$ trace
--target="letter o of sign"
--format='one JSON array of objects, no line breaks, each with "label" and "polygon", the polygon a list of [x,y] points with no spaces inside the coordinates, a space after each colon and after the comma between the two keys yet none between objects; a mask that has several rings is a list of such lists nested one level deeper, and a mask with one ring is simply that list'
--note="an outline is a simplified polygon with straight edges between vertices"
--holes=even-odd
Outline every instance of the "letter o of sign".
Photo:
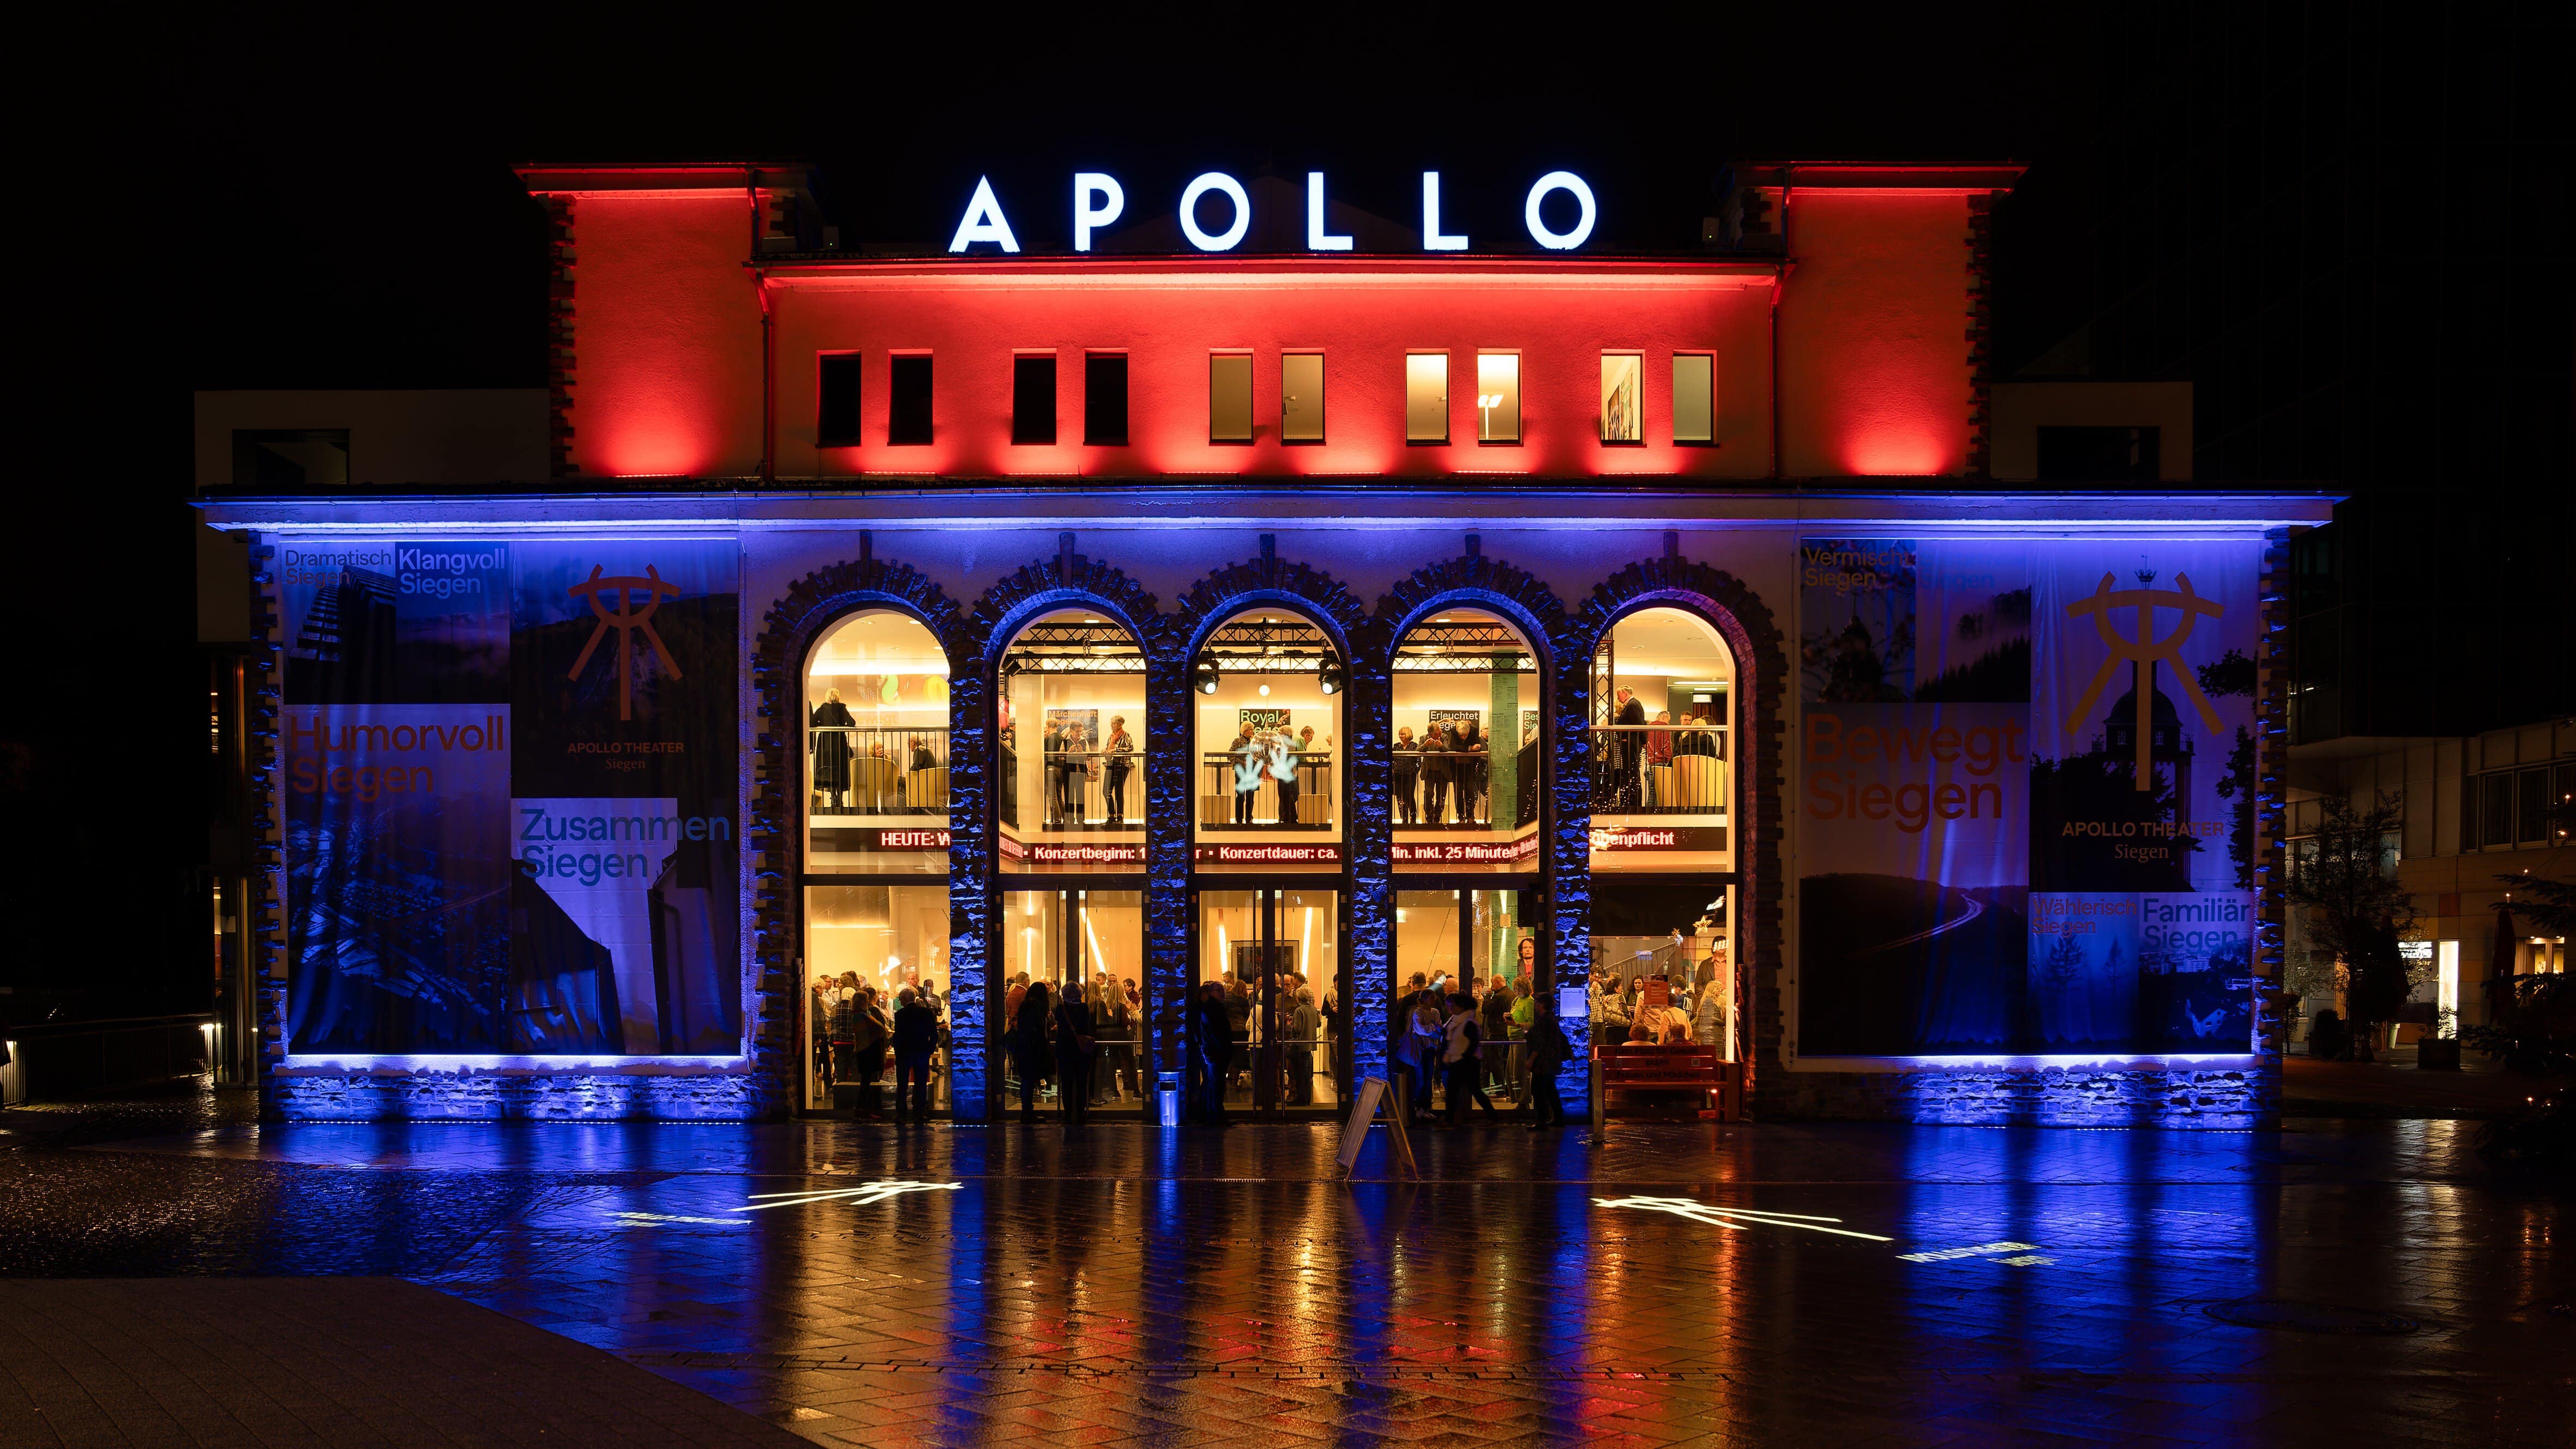
[{"label": "letter o of sign", "polygon": [[[1561,170],[1542,175],[1529,191],[1525,206],[1525,222],[1531,237],[1546,249],[1569,250],[1581,246],[1593,232],[1597,214],[1594,196],[1587,184],[1573,173]],[[1580,210],[1579,220],[1571,230],[1561,233],[1550,230],[1544,223],[1540,205],[1547,194],[1557,190],[1564,190],[1576,197]]]},{"label": "letter o of sign", "polygon": [[[1179,222],[1185,236],[1194,247],[1202,251],[1215,252],[1229,250],[1239,244],[1248,231],[1250,212],[1248,196],[1240,183],[1226,173],[1210,172],[1196,177],[1183,192],[1179,208]],[[1195,213],[1196,206],[1205,194],[1212,190],[1222,192],[1232,201],[1233,217],[1230,227],[1222,233],[1211,235],[1199,226]],[[1586,196],[1587,218],[1585,230],[1589,230],[1589,200]]]}]

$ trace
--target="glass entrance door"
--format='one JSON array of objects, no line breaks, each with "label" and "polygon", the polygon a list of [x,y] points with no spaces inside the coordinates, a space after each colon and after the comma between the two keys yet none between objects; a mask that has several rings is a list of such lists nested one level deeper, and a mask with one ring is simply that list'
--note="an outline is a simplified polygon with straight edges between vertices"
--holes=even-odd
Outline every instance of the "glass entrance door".
[{"label": "glass entrance door", "polygon": [[1337,894],[1325,890],[1272,889],[1199,891],[1199,967],[1192,991],[1213,983],[1222,989],[1231,1030],[1224,1097],[1230,1110],[1330,1114],[1339,1106],[1343,1076]]},{"label": "glass entrance door", "polygon": [[[1527,1103],[1526,1043],[1535,1008],[1540,930],[1523,909],[1523,891],[1463,889],[1397,891],[1397,963],[1391,975],[1392,999],[1386,1005],[1389,1047],[1419,1106],[1429,1106],[1435,1095],[1446,1108],[1446,1074],[1427,1058],[1445,1039],[1439,1025],[1462,1007],[1475,1015],[1482,1073],[1476,1078],[1486,1104],[1503,1110]],[[1435,1016],[1420,1015],[1427,1000]]]},{"label": "glass entrance door", "polygon": [[[1142,892],[1053,889],[1007,892],[1005,898],[1005,981],[998,1035],[1003,1050],[997,1063],[1006,1107],[1062,1112],[1067,1092],[1086,1090],[1094,1114],[1141,1113],[1144,1021],[1141,993]],[[1079,998],[1090,1013],[1094,1046],[1088,1055],[1063,1038],[1054,1005],[1068,996]],[[1033,1003],[1032,988],[1044,988]]]}]

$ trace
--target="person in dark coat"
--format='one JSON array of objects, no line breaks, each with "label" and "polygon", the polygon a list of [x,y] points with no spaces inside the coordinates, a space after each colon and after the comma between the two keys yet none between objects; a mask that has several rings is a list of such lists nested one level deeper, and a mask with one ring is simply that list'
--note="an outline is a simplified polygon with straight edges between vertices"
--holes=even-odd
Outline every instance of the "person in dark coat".
[{"label": "person in dark coat", "polygon": [[811,714],[813,789],[827,796],[832,808],[842,808],[852,787],[853,733],[856,719],[841,700],[838,689],[828,689],[825,700]]},{"label": "person in dark coat", "polygon": [[1426,730],[1421,743],[1420,772],[1423,797],[1423,825],[1438,826],[1445,822],[1447,793],[1453,775],[1446,729],[1436,723]]},{"label": "person in dark coat", "polygon": [[1455,724],[1451,748],[1458,758],[1452,762],[1459,821],[1463,824],[1474,823],[1478,803],[1485,793],[1488,766],[1487,747],[1476,722],[1469,720]]},{"label": "person in dark coat", "polygon": [[927,1119],[930,1108],[930,1068],[937,1044],[937,1012],[909,985],[897,992],[898,1005],[893,1017],[893,1049],[896,1067],[895,1114],[900,1121],[909,1110],[915,1121]]},{"label": "person in dark coat", "polygon": [[1090,1009],[1079,992],[1068,990],[1061,995],[1053,1010],[1054,1049],[1060,1107],[1067,1127],[1082,1125],[1091,1102],[1092,1069],[1098,1049],[1096,1025]]},{"label": "person in dark coat", "polygon": [[1527,1038],[1530,1057],[1532,1116],[1530,1130],[1563,1125],[1565,1117],[1556,1075],[1570,1055],[1571,1046],[1556,1015],[1555,1006],[1548,993],[1542,991],[1532,997],[1533,1017]]},{"label": "person in dark coat", "polygon": [[857,989],[854,1046],[859,1091],[855,1118],[867,1120],[882,1120],[881,1084],[891,1037],[891,1025],[879,1003],[875,988],[861,984]]},{"label": "person in dark coat", "polygon": [[1392,761],[1392,788],[1396,813],[1396,823],[1402,827],[1418,824],[1420,808],[1416,793],[1420,782],[1421,760],[1412,730],[1408,726],[1399,728]]},{"label": "person in dark coat", "polygon": [[1231,1023],[1223,983],[1215,981],[1204,982],[1192,1008],[1192,1064],[1196,1077],[1197,1119],[1203,1125],[1221,1127],[1229,1125],[1225,1105],[1226,1076],[1232,1050]]},{"label": "person in dark coat", "polygon": [[1013,1021],[1008,1044],[1017,1071],[1022,1121],[1035,1121],[1038,1088],[1052,1065],[1048,1036],[1051,994],[1045,982],[1034,982],[1027,988]]},{"label": "person in dark coat", "polygon": [[[1610,794],[1614,807],[1624,809],[1634,808],[1642,799],[1641,768],[1644,756],[1645,737],[1642,733],[1624,730],[1614,732],[1609,754],[1612,772]],[[1612,722],[1621,726],[1644,726],[1649,722],[1644,706],[1631,689],[1623,687],[1615,693],[1620,705]]]}]

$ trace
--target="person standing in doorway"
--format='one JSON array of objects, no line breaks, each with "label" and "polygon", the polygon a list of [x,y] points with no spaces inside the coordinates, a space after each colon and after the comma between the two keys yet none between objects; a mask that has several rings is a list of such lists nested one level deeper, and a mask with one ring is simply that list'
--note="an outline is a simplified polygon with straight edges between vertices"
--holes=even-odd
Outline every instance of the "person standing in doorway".
[{"label": "person standing in doorway", "polygon": [[884,1115],[881,1097],[881,1085],[892,1035],[891,1024],[882,1008],[877,990],[872,986],[862,985],[857,988],[856,999],[859,1005],[854,1038],[859,1088],[857,1117],[864,1120],[882,1120]]},{"label": "person standing in doorway", "polygon": [[1533,1013],[1529,1036],[1532,1111],[1531,1130],[1563,1125],[1565,1117],[1557,1080],[1560,1068],[1570,1056],[1571,1047],[1556,1016],[1553,1002],[1543,993],[1532,994]]},{"label": "person standing in doorway", "polygon": [[1231,1023],[1224,985],[1215,981],[1204,982],[1193,1006],[1194,1048],[1192,1065],[1196,1068],[1198,1080],[1198,1120],[1205,1126],[1222,1128],[1230,1125],[1226,1111],[1226,1076],[1232,1052]]},{"label": "person standing in doorway", "polygon": [[1315,1071],[1314,1044],[1323,1025],[1310,988],[1298,987],[1288,1026],[1286,1058],[1287,1076],[1287,1100],[1294,1105],[1308,1105],[1314,1101]]},{"label": "person standing in doorway", "polygon": [[1013,1016],[1008,1047],[1018,1078],[1021,1121],[1030,1122],[1036,1120],[1039,1089],[1051,1065],[1048,1035],[1051,1013],[1049,987],[1041,981],[1028,985]]},{"label": "person standing in doorway", "polygon": [[1059,1103],[1067,1128],[1084,1124],[1092,1097],[1092,1069],[1098,1047],[1095,1021],[1089,1008],[1078,992],[1066,991],[1054,1008],[1054,1049]]},{"label": "person standing in doorway", "polygon": [[895,1115],[899,1122],[908,1116],[915,1124],[926,1120],[930,1109],[930,1067],[937,1040],[937,1014],[910,985],[897,992],[897,1008],[893,1017],[893,1050],[896,1070]]}]

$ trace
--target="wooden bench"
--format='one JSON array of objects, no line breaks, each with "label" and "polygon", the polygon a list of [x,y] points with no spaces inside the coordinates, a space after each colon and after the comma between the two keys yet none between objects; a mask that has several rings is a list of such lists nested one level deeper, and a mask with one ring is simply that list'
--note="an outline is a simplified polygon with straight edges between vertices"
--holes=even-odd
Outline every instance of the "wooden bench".
[{"label": "wooden bench", "polygon": [[[1597,1046],[1593,1049],[1606,1103],[1619,1094],[1630,1094],[1640,1115],[1651,1113],[1657,1105],[1704,1120],[1735,1120],[1741,1117],[1741,1072],[1738,1064],[1720,1061],[1711,1046],[1688,1044],[1648,1046]],[[1658,1097],[1691,1099],[1687,1108],[1652,1100]]]}]

